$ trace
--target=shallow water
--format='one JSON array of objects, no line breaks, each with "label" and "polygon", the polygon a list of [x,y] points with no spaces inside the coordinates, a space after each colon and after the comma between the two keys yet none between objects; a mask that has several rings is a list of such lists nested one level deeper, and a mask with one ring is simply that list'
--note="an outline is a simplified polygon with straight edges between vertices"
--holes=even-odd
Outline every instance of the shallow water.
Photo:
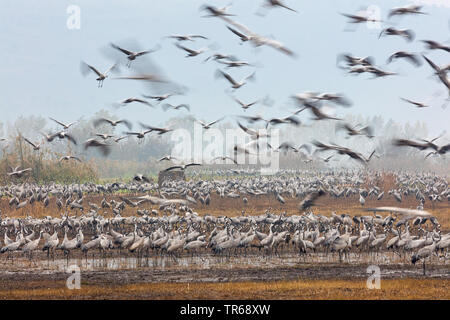
[{"label": "shallow water", "polygon": [[[305,255],[300,255],[292,253],[285,253],[280,256],[256,254],[229,256],[222,256],[206,253],[195,256],[184,256],[178,257],[153,255],[148,257],[125,256],[89,257],[66,259],[61,258],[51,259],[35,259],[31,261],[26,258],[19,256],[11,260],[3,260],[0,266],[0,270],[7,273],[13,272],[17,273],[35,271],[42,273],[67,272],[68,268],[78,267],[82,271],[110,271],[119,270],[150,269],[156,271],[162,271],[170,269],[193,269],[232,269],[236,267],[243,268],[267,268],[309,266],[320,265],[324,266],[333,264],[352,265],[364,265],[377,264],[401,266],[410,265],[409,257],[401,257],[391,252],[370,256],[365,254],[351,253],[343,257],[340,263],[338,253],[316,253]],[[449,265],[450,270],[450,261],[434,257],[430,264],[435,265]]]}]

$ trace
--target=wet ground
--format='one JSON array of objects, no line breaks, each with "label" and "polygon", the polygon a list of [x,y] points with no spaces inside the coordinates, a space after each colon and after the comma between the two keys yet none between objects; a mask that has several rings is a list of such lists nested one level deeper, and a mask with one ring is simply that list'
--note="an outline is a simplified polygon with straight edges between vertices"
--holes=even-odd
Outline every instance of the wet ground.
[{"label": "wet ground", "polygon": [[79,257],[67,260],[60,257],[53,259],[36,259],[30,260],[25,257],[17,256],[13,260],[2,257],[0,267],[0,289],[8,290],[20,288],[21,283],[33,281],[58,281],[67,279],[71,270],[79,268],[82,283],[88,284],[112,286],[130,284],[169,282],[228,282],[251,281],[270,281],[308,279],[316,280],[325,279],[346,279],[367,278],[370,274],[367,270],[368,266],[375,265],[380,266],[381,277],[385,279],[418,278],[450,279],[450,260],[436,257],[426,263],[426,276],[423,275],[422,263],[413,265],[408,261],[408,257],[401,257],[393,253],[385,253],[378,256],[369,256],[352,253],[340,263],[337,255],[333,256],[329,254],[319,253],[301,256],[290,253],[285,253],[280,256],[265,256],[256,254],[231,256],[219,256],[205,253],[199,256],[184,256],[180,257],[154,256],[138,258],[134,256],[95,257]]}]

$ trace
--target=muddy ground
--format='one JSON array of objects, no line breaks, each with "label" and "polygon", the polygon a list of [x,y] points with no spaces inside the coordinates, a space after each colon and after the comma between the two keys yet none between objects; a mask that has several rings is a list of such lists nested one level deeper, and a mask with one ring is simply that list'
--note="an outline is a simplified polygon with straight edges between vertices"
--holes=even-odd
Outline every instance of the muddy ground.
[{"label": "muddy ground", "polygon": [[450,261],[433,256],[433,261],[426,261],[426,273],[424,277],[422,263],[414,265],[408,262],[406,257],[402,258],[388,252],[382,259],[368,256],[363,258],[354,253],[346,260],[339,262],[337,256],[330,261],[329,257],[318,254],[304,257],[289,253],[279,256],[263,257],[259,255],[222,257],[206,254],[194,257],[190,256],[183,256],[179,258],[155,256],[149,258],[121,257],[61,259],[50,260],[42,259],[30,261],[26,258],[18,257],[13,261],[3,258],[0,267],[0,290],[8,290],[17,289],[29,282],[56,282],[65,280],[69,277],[68,268],[74,265],[79,267],[82,283],[92,285],[100,285],[115,286],[131,284],[170,282],[178,283],[201,282],[285,281],[304,279],[313,280],[334,279],[351,280],[368,277],[367,266],[376,265],[380,268],[381,278],[388,279],[415,278],[420,279],[450,279]]},{"label": "muddy ground", "polygon": [[[274,269],[268,268],[247,268],[182,270],[171,269],[167,270],[154,270],[142,269],[111,271],[84,271],[81,275],[81,284],[119,286],[131,284],[166,282],[179,282],[183,283],[194,282],[209,282],[276,281],[303,280],[301,279],[316,280],[335,279],[350,280],[361,279],[365,281],[369,274],[367,270],[368,265],[353,266],[349,265],[333,265],[321,266],[306,265],[295,267],[286,267]],[[46,273],[28,273],[24,272],[14,273],[2,273],[0,275],[0,290],[10,290],[24,288],[28,288],[27,282],[50,282],[66,281],[68,274],[64,272]],[[380,265],[381,277],[385,279],[410,278],[429,278],[450,279],[450,266],[431,266],[427,268],[427,277],[423,276],[421,267],[407,266],[386,266]]]}]

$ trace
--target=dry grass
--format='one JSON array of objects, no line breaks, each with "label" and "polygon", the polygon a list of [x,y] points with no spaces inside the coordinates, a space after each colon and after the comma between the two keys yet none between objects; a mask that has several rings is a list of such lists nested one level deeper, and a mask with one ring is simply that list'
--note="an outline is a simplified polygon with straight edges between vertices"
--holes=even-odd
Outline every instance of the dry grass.
[{"label": "dry grass", "polygon": [[[298,210],[298,205],[301,199],[284,197],[286,202],[284,205],[278,202],[274,195],[260,196],[247,196],[249,202],[245,206],[241,198],[234,199],[230,198],[221,198],[215,194],[211,194],[211,203],[209,206],[203,205],[199,202],[191,207],[201,215],[208,214],[215,216],[227,215],[228,216],[234,216],[241,215],[244,209],[246,215],[257,215],[262,214],[270,207],[272,212],[286,212],[288,215],[293,214],[301,214]],[[360,206],[357,195],[346,198],[336,198],[328,196],[321,198],[317,201],[317,206],[313,208],[314,213],[330,216],[333,211],[338,214],[347,213],[351,215],[364,215],[371,214],[364,209],[382,206],[393,206],[407,208],[416,208],[417,202],[414,196],[404,197],[402,203],[398,203],[392,196],[387,195],[380,201],[375,199],[367,198],[365,206]],[[0,200],[0,210],[8,216],[13,217],[20,217],[24,218],[28,215],[38,218],[42,218],[46,216],[60,216],[60,212],[56,206],[55,198],[52,198],[49,206],[45,207],[40,203],[35,203],[19,210],[15,210],[8,205],[8,199],[4,198]],[[436,217],[440,221],[442,231],[450,231],[450,203],[446,201],[434,203],[433,204],[429,201],[425,203],[425,209]],[[87,209],[89,202],[95,203],[99,205],[104,196],[93,195],[91,196],[85,196],[84,205]],[[136,215],[136,208],[126,207],[121,216]],[[158,206],[152,206],[149,202],[140,206],[141,209],[158,209]],[[101,210],[105,216],[113,217],[111,210]],[[107,201],[114,199],[120,201],[119,196],[108,196]],[[127,197],[138,196],[136,195],[123,195]]]},{"label": "dry grass", "polygon": [[86,284],[82,282],[80,290],[67,290],[63,281],[51,282],[35,282],[23,283],[20,290],[0,290],[0,299],[199,299],[203,300],[214,299],[228,300],[233,299],[247,300],[252,299],[383,299],[450,299],[450,279],[399,279],[381,280],[381,290],[367,289],[365,280],[338,280],[334,279],[324,280],[300,280],[291,281],[261,282],[196,283],[147,283],[110,287]]}]

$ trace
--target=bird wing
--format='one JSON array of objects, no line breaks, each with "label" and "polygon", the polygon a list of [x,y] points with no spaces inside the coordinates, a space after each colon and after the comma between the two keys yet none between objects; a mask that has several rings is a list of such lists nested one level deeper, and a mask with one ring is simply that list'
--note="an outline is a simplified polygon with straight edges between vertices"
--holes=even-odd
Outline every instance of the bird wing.
[{"label": "bird wing", "polygon": [[52,141],[58,136],[59,136],[60,132],[56,132],[58,133],[50,134],[47,138],[47,140],[51,142]]},{"label": "bird wing", "polygon": [[197,163],[190,163],[184,166],[187,167],[185,168],[192,166],[201,166],[201,164]]},{"label": "bird wing", "polygon": [[224,117],[220,118],[212,122],[207,125],[208,127],[211,126],[216,123],[222,120],[223,118]]},{"label": "bird wing", "polygon": [[336,125],[336,129],[339,130],[343,129],[347,131],[349,133],[354,133],[355,131],[349,124],[345,123],[339,123]]},{"label": "bird wing", "polygon": [[104,118],[100,118],[93,121],[93,123],[94,127],[97,127],[103,123],[107,123],[112,124],[112,121],[108,119]]},{"label": "bird wing", "polygon": [[422,64],[421,60],[419,59],[418,55],[414,54],[410,54],[406,56],[406,60],[407,59],[412,62],[415,66],[421,66]]},{"label": "bird wing", "polygon": [[193,50],[186,47],[182,46],[177,43],[176,46],[181,49],[187,51],[189,53],[194,54],[192,53],[197,53],[197,52]]},{"label": "bird wing", "polygon": [[379,156],[375,155],[376,149],[374,149],[367,159],[366,163],[367,161],[368,163],[371,159],[373,155],[374,157],[374,155],[378,157]]},{"label": "bird wing", "polygon": [[237,82],[228,74],[220,70],[218,70],[218,74],[220,74],[225,78],[233,85],[237,85]]},{"label": "bird wing", "polygon": [[341,152],[347,155],[353,159],[363,163],[365,163],[367,162],[365,158],[359,153],[352,150],[342,149]]},{"label": "bird wing", "polygon": [[246,120],[250,123],[253,123],[259,121],[267,121],[259,116],[240,116],[239,114],[238,118],[239,117]]},{"label": "bird wing", "polygon": [[159,99],[162,97],[160,96],[155,96],[147,95],[143,94],[142,96],[146,98],[153,99]]},{"label": "bird wing", "polygon": [[98,75],[99,77],[102,76],[102,73],[98,71],[95,67],[88,65],[87,65],[89,69],[90,69]]},{"label": "bird wing", "polygon": [[287,122],[293,124],[293,125],[298,126],[301,124],[301,121],[297,118],[296,117],[291,115],[292,116],[289,116],[283,119],[284,122]]},{"label": "bird wing", "polygon": [[[237,22],[227,17],[225,17],[221,16],[220,18],[232,25],[239,29],[242,32],[246,34],[251,36],[255,36],[256,34],[249,29],[249,28],[244,25]],[[246,38],[249,38],[247,35]]]},{"label": "bird wing", "polygon": [[164,170],[164,171],[168,171],[176,169],[182,169],[182,166],[174,166],[170,167]]},{"label": "bird wing", "polygon": [[278,2],[278,5],[284,8],[294,12],[298,12],[297,11],[280,2]]},{"label": "bird wing", "polygon": [[143,51],[136,53],[137,58],[139,56],[141,56],[155,51],[156,50],[144,50],[146,51]]},{"label": "bird wing", "polygon": [[168,103],[166,103],[162,105],[162,109],[165,111],[167,111],[169,109],[174,107],[174,106]]},{"label": "bird wing", "polygon": [[136,102],[142,103],[144,104],[151,105],[150,103],[145,100],[137,98],[132,99]]},{"label": "bird wing", "polygon": [[97,140],[93,139],[90,139],[86,141],[85,145],[86,149],[88,147],[98,147],[105,146],[105,144]]},{"label": "bird wing", "polygon": [[247,107],[253,106],[254,105],[260,101],[258,100],[255,101],[248,104],[247,103]]},{"label": "bird wing", "polygon": [[120,200],[131,206],[134,206],[134,203],[130,200],[124,197],[121,196],[118,198],[122,199]]},{"label": "bird wing", "polygon": [[395,139],[392,143],[396,146],[408,146],[416,148],[422,150],[429,148],[428,144],[425,144],[410,140],[404,139]]},{"label": "bird wing", "polygon": [[234,97],[233,96],[233,100],[243,107],[247,106],[246,105],[238,99]]},{"label": "bird wing", "polygon": [[136,132],[123,132],[127,135],[140,135],[140,133]]},{"label": "bird wing", "polygon": [[122,137],[117,138],[116,137],[115,142],[118,142],[128,137],[126,136],[122,136]]},{"label": "bird wing", "polygon": [[348,18],[359,21],[364,21],[365,19],[365,17],[360,16],[351,14],[341,13],[340,14]]},{"label": "bird wing", "polygon": [[36,145],[32,142],[26,138],[24,136],[24,140],[35,148],[36,148]]},{"label": "bird wing", "polygon": [[267,128],[269,124],[275,125],[280,124],[285,122],[281,119],[277,118],[274,118],[270,119],[267,123],[266,128]]},{"label": "bird wing", "polygon": [[135,80],[139,80],[153,82],[168,82],[159,76],[151,74],[140,74],[138,75],[129,76],[125,76],[115,77],[111,79],[118,79]]},{"label": "bird wing", "polygon": [[241,33],[238,31],[228,26],[226,27],[233,33],[239,37],[243,40],[245,39],[246,41],[248,38],[245,34]]},{"label": "bird wing", "polygon": [[416,102],[413,101],[405,98],[400,97],[402,98],[399,99],[402,99],[404,101],[418,106],[421,105],[420,103]]},{"label": "bird wing", "polygon": [[434,63],[424,55],[421,56],[427,61],[427,62],[437,73],[441,72],[441,69]]},{"label": "bird wing", "polygon": [[139,122],[140,126],[143,128],[148,130],[148,132],[154,131],[158,131],[161,129],[156,127],[155,127],[148,125],[147,125],[143,123]]},{"label": "bird wing", "polygon": [[[307,144],[303,144],[299,146],[298,149],[299,150],[303,148],[307,150],[308,154],[311,154],[311,147]],[[319,141],[318,143],[320,143]]]},{"label": "bird wing", "polygon": [[99,147],[103,155],[106,156],[110,153],[110,145],[100,142],[94,139],[90,139],[86,141],[84,146],[86,150],[87,149],[91,147]]},{"label": "bird wing", "polygon": [[233,149],[235,156],[239,151],[239,153],[250,154],[248,155],[253,154],[251,152],[244,148],[239,146],[240,145],[235,145]]},{"label": "bird wing", "polygon": [[123,119],[116,122],[119,123],[123,123],[130,131],[132,128],[132,126],[131,122],[125,119]]},{"label": "bird wing", "polygon": [[415,34],[413,30],[409,29],[405,30],[404,29],[404,33],[409,42],[413,41],[415,37]]},{"label": "bird wing", "polygon": [[354,19],[356,17],[358,16],[356,16],[351,14],[343,13],[339,13],[342,15],[346,17]]},{"label": "bird wing", "polygon": [[[322,149],[323,150],[336,150],[336,147],[328,145],[327,145],[316,140],[315,140],[311,143],[318,148]],[[300,147],[301,148],[303,145]]]},{"label": "bird wing", "polygon": [[89,70],[90,70],[96,73],[99,77],[103,75],[94,67],[82,61],[81,64],[81,71],[83,75],[86,75],[88,71]]},{"label": "bird wing", "polygon": [[237,164],[239,163],[235,160],[237,159],[234,159],[228,156],[227,156],[224,158],[229,159],[233,161],[233,163]]},{"label": "bird wing", "polygon": [[113,64],[110,68],[105,71],[105,75],[106,75],[111,71],[115,69],[117,65],[117,63]]},{"label": "bird wing", "polygon": [[60,125],[64,127],[67,126],[65,124],[53,118],[50,117],[48,118]]},{"label": "bird wing", "polygon": [[111,46],[116,49],[122,52],[127,55],[132,55],[134,52],[129,51],[118,46],[112,43],[111,42]]},{"label": "bird wing", "polygon": [[188,37],[195,38],[199,38],[206,39],[207,41],[208,38],[204,36],[200,35],[191,35]]},{"label": "bird wing", "polygon": [[375,208],[369,208],[365,209],[365,211],[378,212],[392,212],[403,215],[408,216],[430,216],[432,215],[428,212],[424,210],[409,209],[396,207],[379,207]]},{"label": "bird wing", "polygon": [[315,120],[320,119],[325,119],[341,120],[341,119],[334,117],[332,117],[322,112],[319,108],[312,106],[308,109],[312,110],[310,111],[318,118]]},{"label": "bird wing", "polygon": [[300,209],[304,210],[314,205],[314,202],[321,196],[325,194],[326,193],[322,190],[320,190],[316,192],[309,193],[305,198],[300,204]]},{"label": "bird wing", "polygon": [[291,56],[295,56],[295,53],[286,47],[280,42],[276,40],[264,37],[259,37],[259,41],[262,41],[263,43],[268,45],[274,48],[279,50],[287,55]]},{"label": "bird wing", "polygon": [[428,153],[425,157],[426,160],[429,156],[437,154],[437,152],[436,151],[432,151]]},{"label": "bird wing", "polygon": [[439,153],[444,154],[448,152],[449,150],[450,152],[450,142],[449,144],[441,146],[439,149]]},{"label": "bird wing", "polygon": [[332,101],[341,106],[346,107],[350,107],[352,104],[352,102],[348,99],[345,97],[341,95],[337,96],[335,95],[332,100]]},{"label": "bird wing", "polygon": [[391,9],[388,14],[388,18],[390,18],[395,15],[398,14],[398,8],[393,8],[395,9]]},{"label": "bird wing", "polygon": [[288,150],[289,149],[294,149],[295,151],[295,147],[293,147],[290,143],[286,142],[283,142],[283,143],[279,145],[278,149],[284,149]]},{"label": "bird wing", "polygon": [[251,135],[257,135],[257,132],[253,130],[246,127],[239,122],[238,121],[238,126],[245,132]]},{"label": "bird wing", "polygon": [[77,142],[73,136],[69,134],[65,134],[65,137],[71,142],[76,145],[77,145]]},{"label": "bird wing", "polygon": [[373,137],[373,128],[370,126],[365,126],[367,127],[363,127],[360,131],[364,132],[368,137]]},{"label": "bird wing", "polygon": [[182,104],[178,106],[180,107],[178,108],[182,108],[183,107],[189,111],[190,111],[190,106],[187,104]]},{"label": "bird wing", "polygon": [[255,72],[253,72],[253,73],[244,78],[243,81],[250,80],[254,78]]}]

